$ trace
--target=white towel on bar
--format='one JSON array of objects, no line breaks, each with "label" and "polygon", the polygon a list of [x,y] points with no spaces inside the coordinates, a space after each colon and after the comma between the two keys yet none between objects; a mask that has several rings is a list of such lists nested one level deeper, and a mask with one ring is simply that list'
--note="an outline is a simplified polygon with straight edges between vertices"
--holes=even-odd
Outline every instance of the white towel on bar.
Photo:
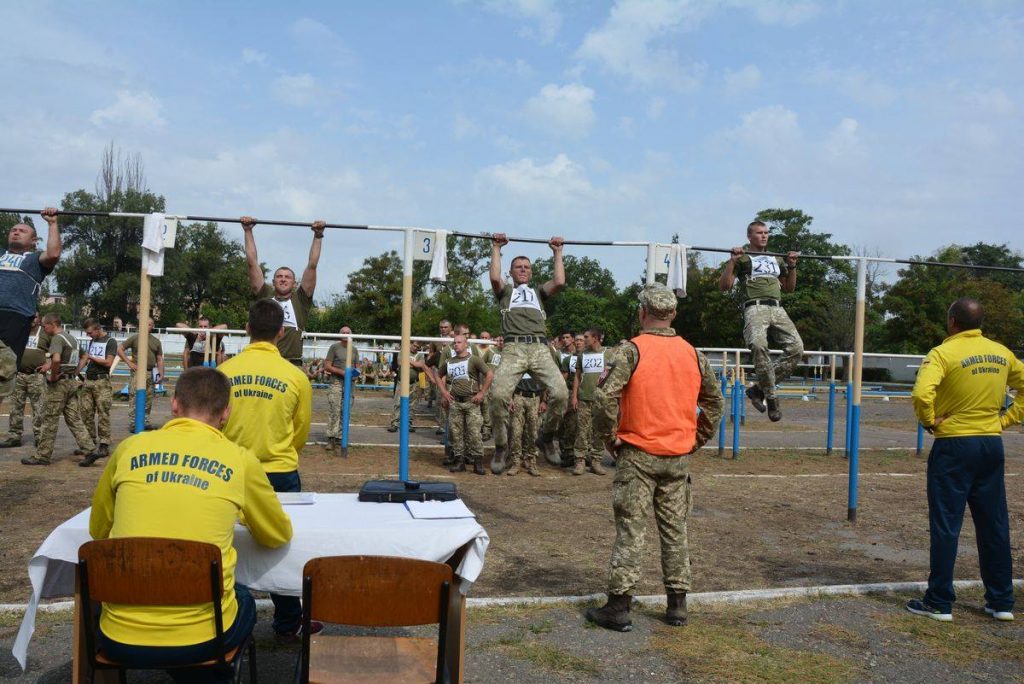
[{"label": "white towel on bar", "polygon": [[446,282],[448,273],[447,256],[447,230],[437,230],[435,233],[435,240],[430,275],[431,281],[438,282]]},{"label": "white towel on bar", "polygon": [[163,275],[164,265],[164,231],[165,215],[155,211],[144,218],[144,225],[142,245],[142,260],[148,274],[154,277],[159,277]]},{"label": "white towel on bar", "polygon": [[686,297],[687,267],[686,246],[677,243],[671,244],[671,249],[668,274],[667,279],[667,286],[674,291],[679,298]]}]

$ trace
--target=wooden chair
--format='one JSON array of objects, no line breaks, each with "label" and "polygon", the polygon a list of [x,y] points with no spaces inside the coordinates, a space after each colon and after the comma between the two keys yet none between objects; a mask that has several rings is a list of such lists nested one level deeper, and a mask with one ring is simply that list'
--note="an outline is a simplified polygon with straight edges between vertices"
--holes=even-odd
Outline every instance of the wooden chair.
[{"label": "wooden chair", "polygon": [[[447,564],[405,558],[372,556],[336,556],[311,559],[303,569],[302,650],[297,674],[300,683],[371,682],[450,682],[446,664],[446,639],[450,588],[453,583],[453,569]],[[363,627],[395,627],[439,623],[437,642],[429,638],[373,636],[327,636],[322,633],[310,636],[309,628],[312,620]]]},{"label": "wooden chair", "polygon": [[[125,682],[127,669],[175,669],[181,667],[215,667],[233,670],[235,682],[239,681],[241,673],[241,653],[248,650],[250,681],[256,683],[255,643],[251,635],[236,648],[226,651],[223,646],[224,631],[221,601],[223,585],[220,548],[213,544],[175,539],[138,537],[111,539],[88,542],[80,547],[77,570],[81,596],[82,632],[85,637],[92,682],[97,670],[118,670],[120,681]],[[179,606],[212,603],[218,657],[212,660],[186,665],[158,666],[143,666],[113,661],[96,646],[96,623],[93,601],[130,605],[163,606]]]}]

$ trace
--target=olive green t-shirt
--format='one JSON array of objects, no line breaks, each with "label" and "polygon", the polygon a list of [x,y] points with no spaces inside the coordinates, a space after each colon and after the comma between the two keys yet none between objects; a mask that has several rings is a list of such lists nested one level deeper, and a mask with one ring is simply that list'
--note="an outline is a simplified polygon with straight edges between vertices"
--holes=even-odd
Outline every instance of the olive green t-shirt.
[{"label": "olive green t-shirt", "polygon": [[[162,356],[162,346],[158,338],[152,335],[148,335],[148,342],[146,370],[151,370],[156,367],[157,356]],[[122,344],[123,347],[126,352],[130,350],[133,361],[138,362],[138,333],[129,336]]]},{"label": "olive green t-shirt", "polygon": [[470,397],[478,392],[489,369],[487,365],[483,360],[476,356],[469,355],[465,358],[454,357],[446,359],[442,364],[439,371],[447,380],[450,394],[463,400]]},{"label": "olive green t-shirt", "polygon": [[79,358],[79,346],[75,340],[66,332],[63,331],[54,335],[49,344],[48,351],[49,356],[59,355],[61,372],[72,372],[76,370]]},{"label": "olive green t-shirt", "polygon": [[284,311],[284,335],[277,343],[278,350],[284,359],[293,360],[301,360],[303,352],[302,333],[305,329],[312,304],[312,298],[307,295],[300,285],[296,286],[288,298],[279,298],[271,285],[265,283],[258,294],[257,299],[275,299]]},{"label": "olive green t-shirt", "polygon": [[[90,338],[87,343],[86,349],[89,356],[93,356],[106,358],[108,356],[116,356],[117,348],[117,341],[108,335],[106,335],[99,340],[95,341]],[[90,360],[85,368],[87,376],[109,375],[110,371],[109,367],[101,365],[91,360]]]},{"label": "olive green t-shirt", "polygon": [[614,351],[610,349],[601,349],[593,352],[587,351],[577,354],[576,359],[576,372],[580,377],[578,393],[578,399],[588,401],[593,400],[600,378],[610,369],[614,356]]},{"label": "olive green t-shirt", "polygon": [[38,367],[44,364],[46,360],[46,351],[49,347],[50,343],[50,336],[40,328],[37,333],[29,336],[21,361],[19,368],[19,372],[26,373],[34,373]]},{"label": "olive green t-shirt", "polygon": [[500,295],[496,294],[499,305],[502,322],[502,331],[504,336],[521,335],[546,336],[546,315],[543,308],[543,304],[547,298],[543,288],[534,288],[527,284],[516,286],[506,283]]},{"label": "olive green t-shirt", "polygon": [[[345,368],[347,351],[346,346],[343,342],[339,341],[332,344],[329,348],[326,355],[325,360],[330,362],[336,368]],[[328,377],[329,382],[342,382],[343,376],[330,373]],[[358,361],[358,348],[353,348],[352,362],[354,366]]]},{"label": "olive green t-shirt", "polygon": [[754,253],[747,253],[739,257],[735,266],[734,273],[738,281],[738,286],[744,300],[757,299],[773,299],[780,300],[782,292],[780,278],[785,278],[789,270],[782,258]]}]

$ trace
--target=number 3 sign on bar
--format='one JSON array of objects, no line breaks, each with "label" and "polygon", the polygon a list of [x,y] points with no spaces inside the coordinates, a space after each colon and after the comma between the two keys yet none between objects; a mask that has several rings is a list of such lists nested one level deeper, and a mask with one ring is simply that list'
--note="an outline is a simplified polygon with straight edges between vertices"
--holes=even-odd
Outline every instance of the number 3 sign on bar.
[{"label": "number 3 sign on bar", "polygon": [[421,261],[432,261],[436,242],[436,232],[425,230],[414,230],[414,260]]}]

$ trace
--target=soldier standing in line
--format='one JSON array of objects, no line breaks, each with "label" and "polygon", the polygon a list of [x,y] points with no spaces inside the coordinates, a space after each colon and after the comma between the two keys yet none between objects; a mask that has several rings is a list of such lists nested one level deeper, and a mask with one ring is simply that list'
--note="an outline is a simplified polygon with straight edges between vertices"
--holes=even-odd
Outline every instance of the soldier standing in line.
[{"label": "soldier standing in line", "polygon": [[[559,462],[551,464],[563,467],[571,467],[573,463],[573,446],[575,442],[576,422],[576,415],[570,404],[567,402],[565,414],[560,425],[558,437],[559,449]],[[572,383],[572,376],[568,374],[564,367],[568,358],[574,356],[573,332],[569,330],[563,330],[556,339],[552,352],[552,356],[566,380],[567,388],[571,395]]]},{"label": "soldier standing in line", "polygon": [[0,448],[16,447],[21,446],[25,404],[27,399],[30,403],[32,412],[32,429],[35,445],[39,442],[44,408],[45,380],[39,369],[46,363],[46,350],[49,346],[50,338],[41,328],[38,311],[33,319],[27,344],[24,350],[10,398],[8,433],[0,444]]},{"label": "soldier standing in line", "polygon": [[255,218],[244,216],[239,219],[244,233],[244,246],[249,272],[249,281],[252,294],[256,300],[267,298],[273,299],[280,305],[284,313],[285,335],[276,343],[283,357],[295,365],[302,367],[303,346],[302,333],[306,326],[317,282],[317,271],[326,224],[323,220],[315,221],[311,226],[313,237],[306,266],[300,282],[296,283],[294,270],[285,266],[279,267],[274,273],[271,283],[265,283],[265,276],[258,257],[253,229],[258,222]]},{"label": "soldier standing in line", "polygon": [[[435,369],[439,368],[443,361],[453,356],[452,343],[448,343],[432,343],[433,352],[428,356],[428,365]],[[436,434],[441,435],[446,433],[448,418],[447,408],[438,399],[435,416],[437,423]],[[439,337],[446,338],[452,338],[454,334],[454,327],[448,319],[442,319],[439,323]],[[436,381],[430,388],[430,395],[439,398],[440,386]]]},{"label": "soldier standing in line", "polygon": [[583,475],[585,467],[595,474],[602,475],[606,473],[601,462],[605,454],[604,443],[599,433],[592,427],[592,418],[600,408],[595,391],[597,387],[599,379],[607,375],[614,363],[614,350],[602,348],[603,332],[595,328],[589,328],[584,334],[584,350],[576,356],[576,371],[573,377],[573,383],[571,404],[577,415],[577,430],[574,448],[574,460],[573,475]]},{"label": "soldier standing in line", "polygon": [[[638,583],[648,517],[653,506],[660,539],[663,579],[667,595],[666,623],[677,627],[686,623],[686,597],[691,581],[686,522],[692,506],[689,457],[713,436],[725,405],[716,376],[706,358],[670,328],[676,312],[676,295],[663,284],[646,285],[640,295],[640,335],[618,345],[616,362],[596,394],[604,410],[598,412],[597,429],[611,444],[616,457],[616,471],[613,486],[613,507],[617,533],[611,557],[607,605],[587,610],[586,618],[604,628],[619,631],[631,631],[630,607],[632,593]],[[617,429],[613,424],[618,411]]]},{"label": "soldier standing in line", "polygon": [[86,455],[79,465],[86,468],[91,465],[98,459],[108,456],[111,439],[110,414],[112,403],[112,390],[110,380],[110,369],[116,357],[118,346],[117,341],[107,335],[97,321],[89,317],[83,323],[83,328],[90,339],[85,354],[80,360],[77,371],[80,375],[84,367],[86,377],[80,396],[81,413],[86,429],[93,440],[98,442],[98,448],[91,454]]},{"label": "soldier standing in line", "polygon": [[536,442],[539,425],[539,415],[547,410],[546,404],[543,400],[544,390],[543,386],[526,373],[516,387],[510,410],[510,443],[511,465],[505,474],[509,476],[517,475],[521,466],[530,476],[541,476],[537,466],[537,459],[539,452]]},{"label": "soldier standing in line", "polygon": [[54,312],[43,316],[42,323],[44,329],[51,339],[48,349],[49,360],[47,381],[48,385],[45,395],[44,414],[35,456],[20,459],[23,465],[50,465],[61,415],[65,420],[80,449],[90,458],[96,446],[81,420],[78,394],[80,386],[77,374],[79,351],[78,343],[62,328],[60,316]]},{"label": "soldier standing in line", "polygon": [[493,373],[480,358],[469,353],[466,337],[460,334],[455,336],[453,343],[455,356],[444,360],[438,368],[438,377],[447,379],[445,383],[437,383],[449,413],[449,443],[453,451],[452,462],[449,468],[450,472],[464,472],[468,461],[472,463],[474,472],[480,475],[487,474],[482,464],[483,450],[481,435],[482,416],[479,409],[491,385]]},{"label": "soldier standing in line", "polygon": [[[145,375],[146,398],[144,414],[144,430],[151,430],[155,427],[149,422],[154,401],[155,385],[164,378],[164,358],[161,341],[152,332],[155,328],[155,322],[150,318],[149,327],[147,357],[142,371]],[[139,370],[139,333],[133,333],[118,345],[117,354],[124,361],[131,371],[129,383],[129,401],[131,408],[130,420],[131,420],[130,432],[135,433],[136,407],[134,397],[136,386],[136,374]],[[126,351],[131,353],[132,358],[128,358]]]},{"label": "soldier standing in line", "polygon": [[[335,342],[330,346],[324,359],[324,370],[328,377],[328,386],[327,393],[329,413],[326,435],[329,449],[336,447],[340,444],[341,434],[341,423],[343,411],[344,381],[347,351],[349,340],[342,339]],[[339,334],[352,334],[352,329],[348,325],[340,327]],[[353,365],[358,362],[359,357],[357,348],[353,348]],[[350,406],[352,399],[352,394],[350,394]]]},{"label": "soldier standing in line", "polygon": [[[410,419],[409,432],[414,433],[416,429],[412,422],[412,413],[417,401],[425,399],[428,390],[420,384],[419,377],[422,373],[430,388],[430,377],[429,368],[423,359],[419,358],[420,354],[420,345],[416,342],[410,342],[410,356],[409,405]],[[398,432],[400,420],[400,392],[399,353],[395,352],[393,356],[394,360],[392,366],[393,373],[395,378],[393,407],[387,431],[393,433]]]},{"label": "soldier standing in line", "polygon": [[[780,421],[782,416],[776,392],[776,381],[792,374],[803,355],[803,344],[798,331],[781,304],[781,293],[795,291],[798,253],[790,250],[785,260],[765,254],[770,231],[762,221],[753,221],[747,228],[748,243],[747,247],[734,247],[719,280],[720,291],[729,291],[738,280],[744,304],[744,342],[751,349],[757,381],[745,391],[753,407],[762,413],[767,410],[769,419],[774,422]],[[769,337],[783,347],[782,357],[773,364],[769,354]]]},{"label": "soldier standing in line", "polygon": [[[487,442],[492,439],[492,428],[490,406],[490,392],[481,406],[482,420],[482,441]],[[480,344],[475,347],[476,352],[485,363],[493,370],[494,366],[490,363],[496,350],[494,344]],[[480,339],[491,340],[491,336],[489,332],[485,330],[480,332]]]}]

